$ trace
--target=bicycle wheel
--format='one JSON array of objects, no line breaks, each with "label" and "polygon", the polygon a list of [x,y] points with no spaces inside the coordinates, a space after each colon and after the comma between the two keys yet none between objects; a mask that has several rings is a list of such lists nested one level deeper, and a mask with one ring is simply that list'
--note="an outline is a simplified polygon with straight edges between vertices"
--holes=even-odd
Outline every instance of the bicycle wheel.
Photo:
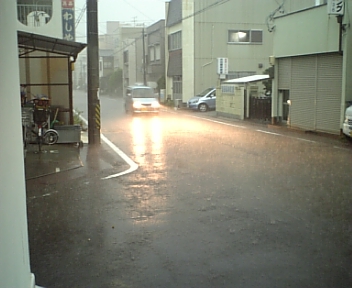
[{"label": "bicycle wheel", "polygon": [[56,130],[51,129],[47,130],[44,134],[44,143],[50,145],[56,144],[58,140],[59,136]]}]

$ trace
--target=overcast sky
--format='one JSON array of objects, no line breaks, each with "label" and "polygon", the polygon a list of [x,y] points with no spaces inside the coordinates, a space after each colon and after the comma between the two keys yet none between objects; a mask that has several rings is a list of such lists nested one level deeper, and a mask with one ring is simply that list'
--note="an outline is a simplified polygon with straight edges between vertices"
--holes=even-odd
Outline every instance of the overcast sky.
[{"label": "overcast sky", "polygon": [[[99,34],[106,34],[106,21],[115,21],[126,22],[131,24],[135,23],[145,23],[147,27],[161,19],[165,19],[165,4],[166,0],[98,0],[98,12]],[[76,42],[86,42],[86,12],[84,12],[80,21],[76,29]],[[80,13],[85,6],[87,0],[75,0],[75,12],[76,21],[79,20]]]}]

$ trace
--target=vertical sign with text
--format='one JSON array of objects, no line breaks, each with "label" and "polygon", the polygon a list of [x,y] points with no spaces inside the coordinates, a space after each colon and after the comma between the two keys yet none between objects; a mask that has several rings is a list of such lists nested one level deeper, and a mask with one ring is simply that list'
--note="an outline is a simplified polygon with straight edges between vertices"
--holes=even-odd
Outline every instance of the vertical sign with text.
[{"label": "vertical sign with text", "polygon": [[218,64],[217,73],[221,75],[223,74],[226,75],[228,74],[228,58],[225,58],[221,57],[223,58],[218,58]]},{"label": "vertical sign with text", "polygon": [[328,6],[327,4],[328,10],[328,14],[331,15],[344,15],[344,0],[328,0]]},{"label": "vertical sign with text", "polygon": [[74,4],[74,0],[62,0],[62,18],[63,38],[64,40],[73,41],[75,41],[75,23]]}]

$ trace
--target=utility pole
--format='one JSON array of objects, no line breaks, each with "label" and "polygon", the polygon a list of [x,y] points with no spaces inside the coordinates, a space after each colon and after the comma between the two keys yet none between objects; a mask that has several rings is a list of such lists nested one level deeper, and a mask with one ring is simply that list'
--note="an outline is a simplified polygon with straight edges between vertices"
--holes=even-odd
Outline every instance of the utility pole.
[{"label": "utility pole", "polygon": [[88,42],[87,49],[87,58],[88,100],[88,140],[89,144],[100,144],[100,132],[101,128],[100,113],[100,103],[98,91],[99,91],[99,56],[98,33],[98,0],[87,0],[87,38]]},{"label": "utility pole", "polygon": [[142,40],[143,50],[143,77],[144,85],[147,85],[146,76],[146,61],[145,44],[145,30],[143,26],[143,30],[142,33],[143,33],[142,37],[143,41]]}]

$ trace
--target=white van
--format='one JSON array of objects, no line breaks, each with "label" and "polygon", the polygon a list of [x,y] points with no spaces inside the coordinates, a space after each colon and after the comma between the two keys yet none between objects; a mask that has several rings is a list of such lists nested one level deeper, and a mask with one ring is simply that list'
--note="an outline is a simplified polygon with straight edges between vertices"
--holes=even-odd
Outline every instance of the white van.
[{"label": "white van", "polygon": [[153,88],[147,86],[139,85],[134,86],[130,86],[126,88],[125,97],[125,109],[126,113],[131,112],[132,114],[137,113],[155,113],[155,114],[159,113],[160,105],[156,95],[155,94]]},{"label": "white van", "polygon": [[346,136],[351,137],[352,137],[352,105],[348,107],[345,112],[345,120],[343,124],[343,132]]}]

